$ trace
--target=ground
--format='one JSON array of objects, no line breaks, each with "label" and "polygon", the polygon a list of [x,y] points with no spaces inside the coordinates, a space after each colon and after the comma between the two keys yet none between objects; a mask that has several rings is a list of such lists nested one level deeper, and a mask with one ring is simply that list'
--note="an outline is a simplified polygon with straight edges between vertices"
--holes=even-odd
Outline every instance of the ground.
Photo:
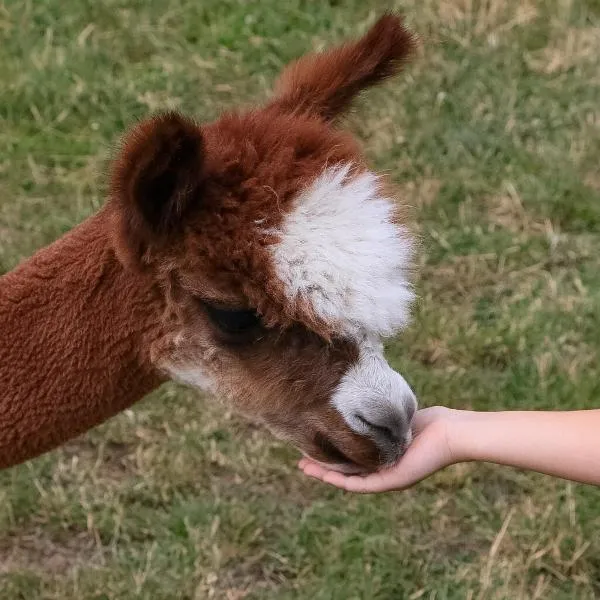
[{"label": "ground", "polygon": [[[361,32],[386,8],[400,9],[421,37],[420,55],[404,75],[359,103],[346,124],[362,139],[374,166],[391,174],[400,188],[400,200],[413,206],[422,243],[416,283],[419,295],[413,326],[386,346],[390,361],[404,373],[423,403],[482,409],[528,408],[549,409],[589,408],[600,403],[600,68],[600,5],[597,0],[408,0],[401,2],[370,0],[3,0],[0,9],[0,273],[97,210],[104,201],[106,160],[124,128],[152,111],[174,106],[201,119],[213,118],[224,107],[261,101],[282,64],[306,51]],[[297,452],[234,416],[218,401],[170,384],[119,417],[57,451],[0,474],[0,597],[8,599],[315,599],[591,599],[600,595],[600,496],[595,489],[505,468],[471,464],[452,467],[410,491],[373,497],[351,496],[305,478],[296,470]]]}]

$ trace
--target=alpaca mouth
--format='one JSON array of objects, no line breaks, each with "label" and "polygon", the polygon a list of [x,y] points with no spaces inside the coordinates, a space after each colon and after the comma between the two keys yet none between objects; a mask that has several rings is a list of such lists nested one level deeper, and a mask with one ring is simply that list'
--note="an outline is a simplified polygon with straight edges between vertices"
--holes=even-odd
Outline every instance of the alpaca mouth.
[{"label": "alpaca mouth", "polygon": [[346,474],[366,474],[370,470],[360,465],[350,458],[343,452],[342,452],[332,440],[323,434],[318,433],[314,439],[326,461],[310,458],[330,470],[337,471]]},{"label": "alpaca mouth", "polygon": [[332,471],[336,471],[348,475],[367,475],[383,469],[389,468],[398,462],[406,452],[412,440],[412,436],[410,431],[403,440],[396,444],[393,451],[387,453],[387,456],[379,456],[382,460],[381,464],[375,468],[369,468],[354,461],[345,454],[328,438],[324,435],[318,434],[316,438],[319,448],[323,456],[320,460],[305,453],[304,454],[314,462]]},{"label": "alpaca mouth", "polygon": [[313,462],[331,471],[335,471],[347,475],[366,475],[373,471],[371,471],[355,463],[351,462],[339,463],[341,462],[326,462],[314,458],[309,455],[305,455]]},{"label": "alpaca mouth", "polygon": [[342,451],[338,448],[334,442],[324,434],[317,433],[315,437],[315,442],[324,456],[334,464],[343,464],[354,465],[357,464]]}]

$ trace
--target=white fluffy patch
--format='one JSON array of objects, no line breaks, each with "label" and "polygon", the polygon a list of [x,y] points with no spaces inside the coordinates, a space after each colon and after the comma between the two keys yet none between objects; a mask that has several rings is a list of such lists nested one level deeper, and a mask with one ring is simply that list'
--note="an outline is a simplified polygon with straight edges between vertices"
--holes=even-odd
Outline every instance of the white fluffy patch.
[{"label": "white fluffy patch", "polygon": [[345,374],[334,393],[332,403],[340,413],[350,428],[360,434],[369,435],[373,430],[366,423],[389,429],[399,439],[403,438],[404,445],[410,443],[411,432],[410,425],[417,406],[415,395],[403,377],[389,366],[383,355],[383,348],[379,342],[372,340],[365,340],[360,346],[359,360]]},{"label": "white fluffy patch", "polygon": [[353,174],[351,164],[326,169],[297,199],[295,208],[286,218],[280,232],[281,242],[273,246],[272,253],[278,276],[283,283],[290,302],[308,301],[317,315],[340,329],[340,333],[356,336],[365,331],[376,335],[387,336],[407,325],[413,293],[406,272],[413,250],[407,231],[392,222],[393,201],[381,195],[378,177],[370,172]]}]

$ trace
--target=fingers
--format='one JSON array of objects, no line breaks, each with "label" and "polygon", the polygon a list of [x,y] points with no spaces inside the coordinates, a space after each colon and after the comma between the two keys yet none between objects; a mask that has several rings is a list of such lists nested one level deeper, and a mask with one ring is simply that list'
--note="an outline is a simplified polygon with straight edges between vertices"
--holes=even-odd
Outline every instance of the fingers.
[{"label": "fingers", "polygon": [[346,489],[346,482],[350,477],[335,471],[330,470],[320,465],[314,463],[308,462],[303,469],[303,472],[310,477],[318,479],[324,482],[342,489]]},{"label": "fingers", "polygon": [[373,493],[387,491],[394,489],[400,489],[390,470],[378,472],[364,476],[359,476],[355,475],[349,476],[329,469],[308,459],[303,459],[299,462],[299,466],[305,475],[319,480],[344,490],[357,493]]}]

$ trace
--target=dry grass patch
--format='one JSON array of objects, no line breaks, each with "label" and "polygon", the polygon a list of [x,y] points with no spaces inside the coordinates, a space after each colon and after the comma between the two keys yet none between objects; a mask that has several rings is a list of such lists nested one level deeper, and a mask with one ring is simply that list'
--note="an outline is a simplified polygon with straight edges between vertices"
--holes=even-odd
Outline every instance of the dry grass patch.
[{"label": "dry grass patch", "polygon": [[14,572],[30,571],[36,574],[43,574],[57,576],[63,576],[79,568],[100,568],[105,565],[104,550],[97,537],[91,532],[86,531],[74,532],[66,531],[59,534],[51,535],[42,527],[37,527],[0,538],[0,585],[2,576]]},{"label": "dry grass patch", "polygon": [[397,185],[398,195],[400,201],[421,210],[434,204],[437,198],[441,188],[442,182],[436,178],[430,177],[414,181],[410,181],[398,186]]},{"label": "dry grass patch", "polygon": [[593,190],[600,191],[600,167],[596,170],[589,173],[584,177],[584,181],[585,185],[593,189]]},{"label": "dry grass patch", "polygon": [[436,2],[432,3],[437,9],[438,19],[452,30],[467,28],[467,35],[461,34],[455,38],[466,44],[472,43],[472,38],[485,36],[490,44],[495,45],[497,41],[497,36],[509,33],[515,28],[524,26],[533,21],[538,15],[538,10],[535,3],[529,1],[514,3],[508,3],[502,0],[460,0],[455,2],[449,1]]},{"label": "dry grass patch", "polygon": [[561,28],[557,26],[556,37],[547,47],[539,51],[525,55],[528,66],[535,71],[550,75],[565,71],[581,65],[597,63],[600,52],[600,27],[575,28],[573,27]]},{"label": "dry grass patch", "polygon": [[552,226],[547,220],[536,219],[525,210],[521,199],[517,191],[512,184],[505,185],[506,193],[491,197],[485,201],[489,220],[491,224],[508,230],[514,233],[527,233],[532,235],[543,234]]}]

